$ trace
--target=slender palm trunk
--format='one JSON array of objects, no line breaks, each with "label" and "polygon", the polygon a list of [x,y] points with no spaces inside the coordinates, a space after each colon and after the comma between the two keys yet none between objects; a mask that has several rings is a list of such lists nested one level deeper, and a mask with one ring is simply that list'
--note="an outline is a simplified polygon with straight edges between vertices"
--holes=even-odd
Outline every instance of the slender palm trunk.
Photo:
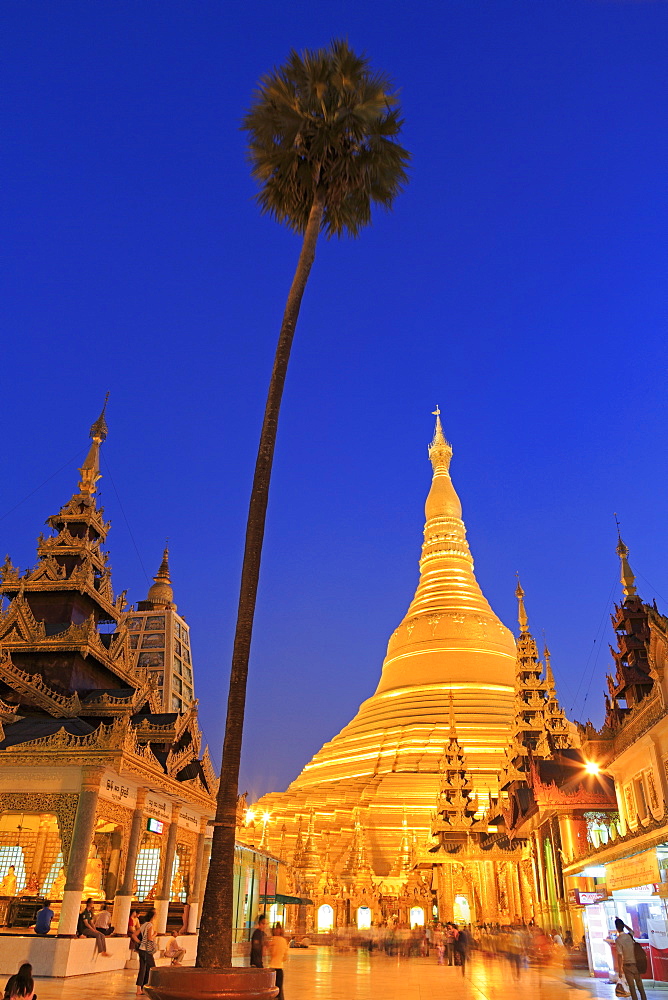
[{"label": "slender palm trunk", "polygon": [[324,196],[317,192],[309,217],[297,266],[286,304],[270,380],[249,505],[236,628],[234,640],[222,761],[210,866],[201,919],[197,966],[207,968],[230,966],[232,955],[234,854],[238,784],[248,668],[271,473],[281,401],[295,329],[306,284],[313,262],[324,209]]}]

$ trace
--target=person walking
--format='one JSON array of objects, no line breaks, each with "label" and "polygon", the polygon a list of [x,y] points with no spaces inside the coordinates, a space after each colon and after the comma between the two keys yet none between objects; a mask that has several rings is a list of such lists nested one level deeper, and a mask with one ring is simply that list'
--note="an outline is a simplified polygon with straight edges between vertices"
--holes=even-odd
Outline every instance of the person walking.
[{"label": "person walking", "polygon": [[50,902],[45,900],[42,907],[37,913],[34,928],[34,932],[40,936],[45,936],[49,933],[52,920],[54,916],[54,912],[50,907]]},{"label": "person walking", "polygon": [[257,919],[257,925],[251,937],[250,967],[263,968],[263,954],[265,942],[265,937],[266,914],[260,914]]},{"label": "person walking", "polygon": [[269,954],[269,967],[275,971],[276,975],[276,985],[279,991],[276,1000],[284,1000],[283,988],[284,974],[284,964],[288,957],[289,949],[288,943],[285,937],[281,923],[276,923],[272,930],[272,935],[269,940],[268,946]]},{"label": "person walking", "polygon": [[155,915],[155,909],[149,909],[140,924],[136,939],[138,945],[139,973],[136,982],[136,995],[140,997],[143,993],[143,988],[148,979],[151,968],[155,967],[154,955],[157,949],[157,937],[153,922]]},{"label": "person walking", "polygon": [[459,964],[461,965],[462,975],[465,975],[465,971],[470,941],[469,934],[465,927],[458,929],[454,924],[454,929],[456,933],[456,937],[454,941],[454,950],[459,959]]},{"label": "person walking", "polygon": [[98,953],[103,957],[109,957],[109,953],[106,949],[106,939],[104,934],[94,926],[93,900],[89,897],[86,901],[84,910],[79,915],[77,927],[77,935],[80,936],[92,937],[96,939],[97,949]]},{"label": "person walking", "polygon": [[641,1000],[647,1000],[641,973],[638,968],[635,952],[635,942],[633,936],[626,931],[627,925],[619,918],[615,918],[615,924],[618,934],[616,941],[616,948],[622,971],[628,985],[632,1000],[637,1000],[636,985],[640,994]]},{"label": "person walking", "polygon": [[20,966],[17,974],[10,977],[5,987],[4,994],[5,1000],[34,1000],[35,995],[34,990],[34,981],[32,977],[32,967],[30,963],[25,963]]}]

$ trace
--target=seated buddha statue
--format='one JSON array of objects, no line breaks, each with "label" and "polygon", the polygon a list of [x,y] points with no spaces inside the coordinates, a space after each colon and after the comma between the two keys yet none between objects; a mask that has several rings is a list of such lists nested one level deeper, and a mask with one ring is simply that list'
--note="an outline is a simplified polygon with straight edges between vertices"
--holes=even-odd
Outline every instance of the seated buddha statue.
[{"label": "seated buddha statue", "polygon": [[49,892],[50,898],[54,900],[62,900],[66,881],[65,868],[61,867],[58,874],[55,879]]},{"label": "seated buddha statue", "polygon": [[90,848],[86,868],[82,898],[104,899],[104,893],[102,889],[102,861],[97,856],[95,845],[93,843]]}]

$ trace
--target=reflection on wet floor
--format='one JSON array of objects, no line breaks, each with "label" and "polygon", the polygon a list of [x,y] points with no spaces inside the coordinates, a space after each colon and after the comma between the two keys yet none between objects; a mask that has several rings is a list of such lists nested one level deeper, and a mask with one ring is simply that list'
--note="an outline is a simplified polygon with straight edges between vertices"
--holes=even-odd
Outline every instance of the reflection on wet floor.
[{"label": "reflection on wet floor", "polygon": [[[358,950],[336,954],[331,948],[313,948],[306,950],[292,950],[285,968],[285,1000],[445,1000],[511,1000],[523,995],[527,1000],[587,1000],[591,997],[614,998],[614,987],[603,980],[593,980],[579,973],[575,978],[558,976],[556,970],[521,969],[517,981],[507,961],[500,958],[483,959],[479,954],[473,953],[465,977],[459,967],[438,966],[436,955],[406,958]],[[61,980],[39,979],[36,990],[40,1000],[113,1000],[133,997],[135,973],[117,972]],[[668,1000],[666,990],[647,989],[648,1000]]]}]

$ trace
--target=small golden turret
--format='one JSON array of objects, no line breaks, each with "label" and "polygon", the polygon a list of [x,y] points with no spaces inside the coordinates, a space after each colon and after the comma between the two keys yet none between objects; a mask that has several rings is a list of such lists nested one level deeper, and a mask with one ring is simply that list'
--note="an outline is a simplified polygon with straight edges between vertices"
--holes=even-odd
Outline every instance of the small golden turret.
[{"label": "small golden turret", "polygon": [[163,558],[160,567],[148,592],[146,603],[156,605],[168,605],[177,608],[173,601],[173,591],[169,568],[169,550],[166,544],[163,554]]},{"label": "small golden turret", "polygon": [[79,484],[80,495],[91,497],[96,493],[96,485],[101,477],[99,462],[99,455],[101,443],[107,438],[108,430],[105,418],[105,414],[109,393],[107,393],[103,407],[99,417],[91,427],[89,434],[92,441],[89,451],[83,464],[79,470],[81,477]]},{"label": "small golden turret", "polygon": [[635,576],[632,571],[628,561],[629,549],[621,538],[619,527],[619,523],[617,520],[618,538],[618,542],[616,550],[621,562],[621,572],[620,576],[624,597],[637,597],[637,592],[635,582]]},{"label": "small golden turret", "polygon": [[528,633],[528,618],[525,607],[524,600],[525,593],[522,588],[518,575],[518,581],[515,593],[518,600],[518,621],[521,633]]}]

